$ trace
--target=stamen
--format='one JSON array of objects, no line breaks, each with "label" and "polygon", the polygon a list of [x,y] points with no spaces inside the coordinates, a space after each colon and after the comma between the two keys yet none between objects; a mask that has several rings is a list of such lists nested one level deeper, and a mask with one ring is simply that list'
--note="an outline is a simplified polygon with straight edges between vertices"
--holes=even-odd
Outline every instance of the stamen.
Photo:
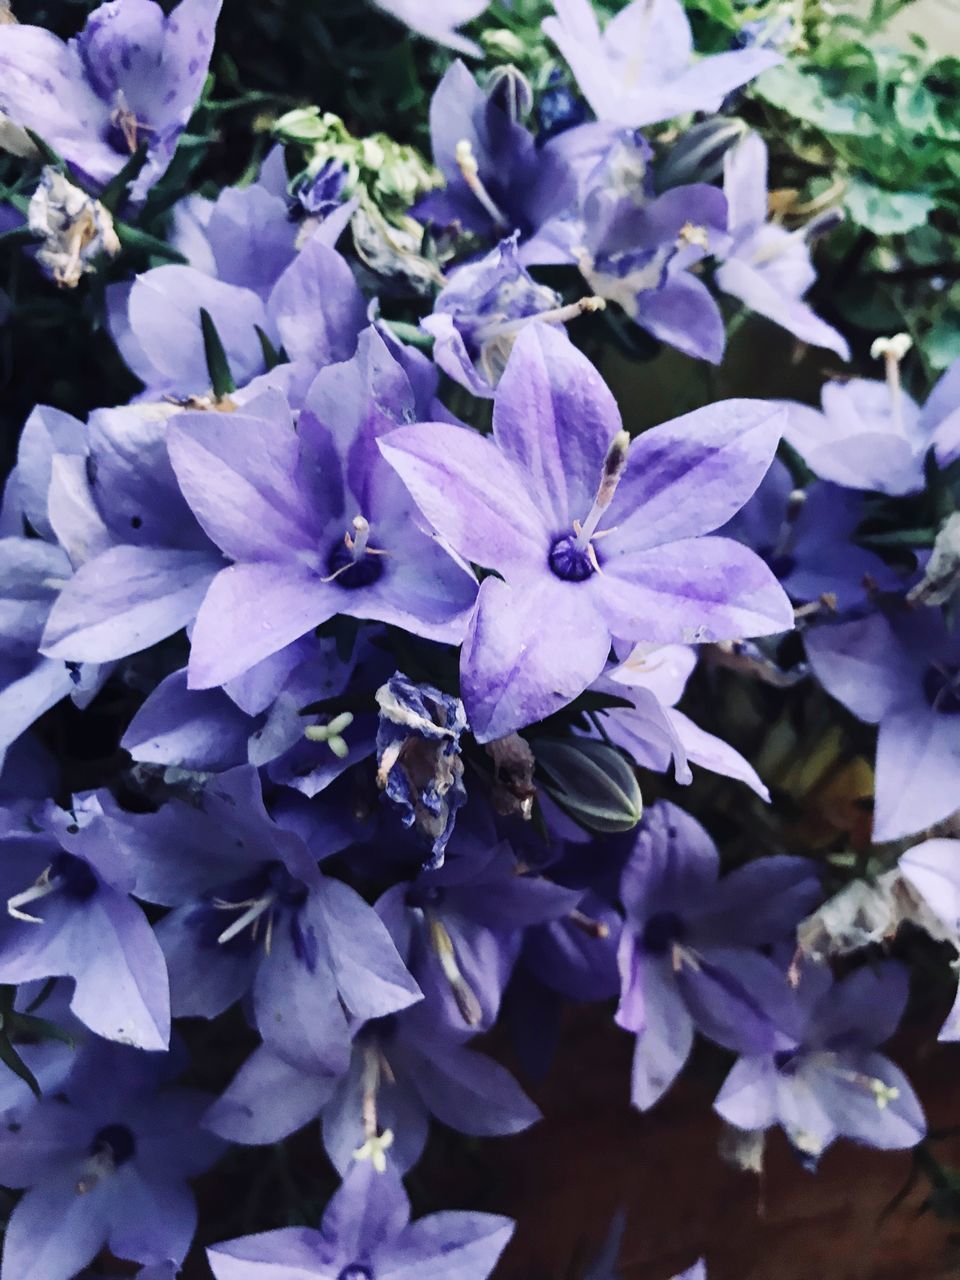
[{"label": "stamen", "polygon": [[883,1110],[893,1101],[899,1098],[900,1092],[899,1087],[887,1085],[881,1078],[869,1076],[864,1073],[836,1068],[835,1074],[870,1093],[873,1097],[878,1109]]},{"label": "stamen", "polygon": [[610,933],[609,926],[604,922],[594,919],[575,909],[568,914],[568,920],[588,936],[597,940],[607,939]]},{"label": "stamen", "polygon": [[9,898],[7,902],[7,911],[10,916],[20,921],[41,924],[45,923],[41,918],[22,911],[21,907],[31,902],[40,900],[57,891],[61,883],[60,877],[51,877],[51,868],[47,867],[38,879],[31,887],[20,893]]},{"label": "stamen", "polygon": [[536,313],[497,326],[498,337],[515,333],[533,321],[554,324],[563,324],[573,320],[586,313],[593,313],[605,310],[607,300],[597,295],[590,295],[558,308]]},{"label": "stamen", "polygon": [[308,726],[305,730],[305,737],[312,742],[326,743],[333,754],[339,759],[344,759],[349,753],[349,746],[342,736],[343,732],[353,723],[354,715],[350,712],[343,712],[333,718],[326,724]]},{"label": "stamen", "polygon": [[238,935],[249,925],[254,924],[264,912],[271,907],[277,896],[274,892],[248,903],[225,904],[218,901],[214,904],[220,909],[247,905],[247,910],[222,932],[217,939],[218,944],[224,944]]},{"label": "stamen", "polygon": [[[590,512],[580,527],[574,526],[576,537],[575,547],[581,551],[586,551],[594,536],[600,520],[612,501],[626,465],[630,436],[625,430],[621,430],[614,438],[605,457],[602,476],[596,499]],[[594,553],[590,563],[596,562]]]},{"label": "stamen", "polygon": [[705,250],[709,250],[709,236],[706,226],[692,223],[688,221],[680,229],[677,239],[678,247],[696,246]]},{"label": "stamen", "polygon": [[431,945],[440,963],[441,969],[451,988],[459,1011],[468,1026],[475,1027],[481,1023],[483,1015],[482,1008],[476,995],[460,971],[452,938],[443,922],[432,912],[426,911],[426,915]]},{"label": "stamen", "polygon": [[377,1106],[377,1097],[382,1074],[392,1081],[392,1073],[377,1047],[369,1044],[363,1051],[362,1088],[362,1119],[365,1141],[353,1154],[355,1160],[370,1160],[378,1174],[386,1171],[386,1153],[394,1143],[393,1130],[387,1129],[380,1133]]},{"label": "stamen", "polygon": [[913,341],[909,334],[900,333],[888,338],[877,338],[871,346],[870,353],[873,359],[883,358],[885,362],[886,380],[891,399],[893,421],[898,432],[903,433],[903,419],[900,368],[900,364],[913,345]]},{"label": "stamen", "polygon": [[457,144],[455,150],[455,159],[468,188],[494,222],[502,229],[508,229],[509,221],[491,197],[479,176],[479,167],[470,142],[466,139],[461,139]]}]

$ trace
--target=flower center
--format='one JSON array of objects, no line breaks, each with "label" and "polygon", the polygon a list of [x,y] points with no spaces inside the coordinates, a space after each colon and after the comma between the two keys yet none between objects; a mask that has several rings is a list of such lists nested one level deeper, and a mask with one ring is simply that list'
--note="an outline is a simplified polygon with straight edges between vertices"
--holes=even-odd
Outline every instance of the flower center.
[{"label": "flower center", "polygon": [[374,1273],[368,1266],[356,1263],[352,1263],[342,1269],[338,1276],[337,1280],[374,1280]]},{"label": "flower center", "polygon": [[[276,917],[282,909],[290,913],[295,945],[299,929],[295,916],[306,900],[308,889],[279,862],[270,862],[259,873],[233,883],[201,904],[190,914],[189,921],[199,932],[203,945],[226,947],[241,954],[250,954],[262,943],[265,953],[270,954]],[[231,922],[226,913],[235,913]]]},{"label": "flower center", "polygon": [[960,715],[960,666],[948,666],[940,664],[931,664],[923,675],[923,689],[929,704],[934,711],[943,715]]},{"label": "flower center", "polygon": [[111,1124],[101,1129],[94,1138],[90,1148],[90,1156],[109,1155],[114,1167],[118,1168],[134,1156],[136,1149],[136,1141],[132,1132],[127,1126],[120,1124]]},{"label": "flower center", "polygon": [[95,894],[99,886],[97,876],[85,860],[67,852],[59,852],[31,887],[7,899],[8,914],[21,921],[43,924],[42,918],[24,911],[25,906],[56,893],[62,893],[75,902],[85,902]]},{"label": "flower center", "polygon": [[364,517],[358,516],[352,521],[353,535],[348,530],[342,542],[334,544],[327,559],[327,574],[323,581],[335,581],[342,587],[351,590],[370,586],[380,578],[383,572],[383,557],[389,553],[369,545],[370,525]]},{"label": "flower center", "polygon": [[549,554],[548,560],[550,568],[555,575],[565,581],[580,582],[587,580],[598,569],[595,567],[596,553],[592,546],[582,547],[578,545],[577,534],[564,534],[555,540]]},{"label": "flower center", "polygon": [[601,570],[594,542],[613,530],[598,531],[598,525],[611,503],[626,466],[629,435],[622,429],[616,434],[607,451],[595,500],[585,519],[573,521],[573,533],[560,535],[554,542],[548,556],[548,564],[554,574],[565,581],[582,582]]},{"label": "flower center", "polygon": [[677,913],[670,911],[654,913],[646,922],[641,939],[642,950],[651,955],[658,956],[666,955],[675,944],[683,940],[687,931],[685,923]]}]

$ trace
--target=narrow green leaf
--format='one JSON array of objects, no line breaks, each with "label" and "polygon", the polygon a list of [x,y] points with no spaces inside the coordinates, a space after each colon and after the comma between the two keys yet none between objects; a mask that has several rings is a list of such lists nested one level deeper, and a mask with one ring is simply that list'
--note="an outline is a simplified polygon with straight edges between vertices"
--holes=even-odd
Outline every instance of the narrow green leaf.
[{"label": "narrow green leaf", "polygon": [[267,372],[282,364],[287,362],[287,357],[282,348],[275,348],[269,337],[260,326],[254,325],[260,343]]},{"label": "narrow green leaf", "polygon": [[200,308],[200,317],[206,361],[214,396],[218,399],[228,395],[236,390],[236,385],[231,372],[225,350],[212,318],[206,309]]},{"label": "narrow green leaf", "polygon": [[163,240],[127,223],[117,222],[114,226],[122,245],[127,248],[139,250],[173,263],[183,264],[188,261],[181,252]]},{"label": "narrow green leaf", "polygon": [[41,136],[29,128],[25,128],[26,133],[39,152],[45,164],[52,166],[62,171],[66,171],[66,162]]},{"label": "narrow green leaf", "polygon": [[125,196],[129,186],[139,174],[146,160],[148,149],[147,142],[142,142],[132,154],[120,170],[106,186],[100,196],[100,202],[111,213],[115,212]]}]

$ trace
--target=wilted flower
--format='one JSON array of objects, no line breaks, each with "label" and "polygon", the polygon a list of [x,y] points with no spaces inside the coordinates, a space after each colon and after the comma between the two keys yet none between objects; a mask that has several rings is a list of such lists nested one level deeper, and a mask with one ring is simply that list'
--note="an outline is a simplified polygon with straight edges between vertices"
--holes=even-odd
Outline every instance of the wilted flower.
[{"label": "wilted flower", "polygon": [[94,272],[96,259],[101,255],[115,256],[121,248],[111,216],[101,203],[70,182],[60,171],[48,166],[43,169],[40,183],[31,199],[28,212],[28,224],[32,233],[44,239],[36,255],[37,260],[49,276],[61,287],[76,288],[83,274]]},{"label": "wilted flower", "polygon": [[466,801],[459,739],[467,724],[462,702],[428,685],[418,685],[398,671],[375,695],[380,712],[377,736],[378,786],[398,809],[405,826],[412,827],[431,848],[431,866],[440,866],[460,808]]}]

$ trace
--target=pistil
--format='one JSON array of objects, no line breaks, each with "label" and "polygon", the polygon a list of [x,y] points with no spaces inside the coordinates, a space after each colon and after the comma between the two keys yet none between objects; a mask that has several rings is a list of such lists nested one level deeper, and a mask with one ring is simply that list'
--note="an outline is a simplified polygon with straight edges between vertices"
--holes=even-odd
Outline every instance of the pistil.
[{"label": "pistil", "polygon": [[62,886],[60,877],[51,875],[51,868],[47,867],[33,885],[24,891],[7,899],[7,911],[10,916],[20,921],[40,924],[44,923],[42,918],[24,912],[20,908],[32,902],[40,900],[56,892]]},{"label": "pistil", "polygon": [[467,187],[497,226],[504,230],[508,229],[509,221],[488,192],[479,175],[479,167],[470,142],[465,138],[456,143],[455,158]]}]

